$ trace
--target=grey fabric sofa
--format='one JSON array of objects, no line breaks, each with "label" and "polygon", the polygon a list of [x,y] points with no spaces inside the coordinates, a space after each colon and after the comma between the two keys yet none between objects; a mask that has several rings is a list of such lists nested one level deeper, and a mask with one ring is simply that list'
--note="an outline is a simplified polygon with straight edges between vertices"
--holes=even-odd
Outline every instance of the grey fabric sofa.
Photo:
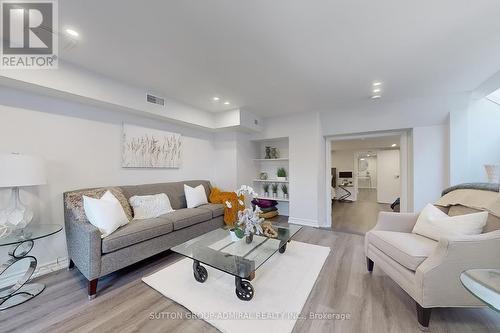
[{"label": "grey fabric sofa", "polygon": [[[86,220],[80,204],[78,209],[67,200],[83,200],[82,195],[97,189],[83,189],[64,193],[65,228],[68,252],[70,261],[70,268],[76,266],[88,281],[88,290],[89,298],[95,297],[99,278],[161,252],[207,232],[223,226],[224,207],[220,204],[209,204],[187,209],[183,185],[196,186],[202,183],[209,197],[211,189],[210,181],[194,180],[192,181],[139,185],[113,187],[113,190],[123,193],[125,203],[132,195],[146,195],[162,193],[167,194],[175,212],[163,215],[153,219],[141,220],[133,220],[128,224],[120,228],[102,240],[100,231]],[[101,188],[97,191],[108,189]]]}]

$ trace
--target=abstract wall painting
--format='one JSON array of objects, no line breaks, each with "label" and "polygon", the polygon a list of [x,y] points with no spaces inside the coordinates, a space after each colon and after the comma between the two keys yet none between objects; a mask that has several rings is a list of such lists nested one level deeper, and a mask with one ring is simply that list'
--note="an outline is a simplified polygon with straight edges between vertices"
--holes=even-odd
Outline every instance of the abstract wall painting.
[{"label": "abstract wall painting", "polygon": [[181,135],[177,133],[173,133],[160,130],[151,129],[133,125],[123,124],[123,128],[122,167],[127,168],[179,168],[181,164],[182,148],[182,144]]}]

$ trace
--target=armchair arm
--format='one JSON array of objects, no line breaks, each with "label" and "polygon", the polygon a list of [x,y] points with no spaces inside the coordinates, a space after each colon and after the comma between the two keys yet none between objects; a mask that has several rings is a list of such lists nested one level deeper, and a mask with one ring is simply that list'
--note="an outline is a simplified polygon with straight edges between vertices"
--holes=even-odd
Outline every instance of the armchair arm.
[{"label": "armchair arm", "polygon": [[406,232],[408,233],[412,231],[415,224],[418,218],[419,214],[417,213],[402,213],[384,212],[380,212],[378,218],[377,223],[372,230],[379,230],[401,232]]},{"label": "armchair arm", "polygon": [[435,252],[430,256],[417,268],[415,277],[417,286],[417,290],[421,292],[421,299],[417,300],[421,306],[425,307],[448,306],[477,306],[483,304],[469,293],[462,285],[459,278],[462,272],[469,269],[480,268],[496,268],[500,267],[500,257],[498,253],[500,249],[500,230],[478,235],[468,236],[462,236],[440,239]]},{"label": "armchair arm", "polygon": [[89,281],[99,277],[101,270],[101,234],[98,228],[87,222],[83,222],[75,220],[70,212],[65,208],[65,226],[67,247],[70,259],[72,260],[80,271]]}]

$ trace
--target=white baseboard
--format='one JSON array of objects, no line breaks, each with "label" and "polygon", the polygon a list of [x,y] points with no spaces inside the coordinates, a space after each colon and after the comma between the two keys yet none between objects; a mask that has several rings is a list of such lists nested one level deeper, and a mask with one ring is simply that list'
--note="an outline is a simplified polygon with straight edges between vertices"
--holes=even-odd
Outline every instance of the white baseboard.
[{"label": "white baseboard", "polygon": [[[68,256],[63,258],[59,258],[53,261],[39,265],[37,267],[31,278],[39,277],[68,267],[69,263]],[[18,271],[5,275],[0,276],[0,288],[9,287],[13,285],[24,275],[25,271]]]},{"label": "white baseboard", "polygon": [[294,224],[298,224],[300,225],[313,227],[318,228],[319,226],[319,224],[317,220],[307,219],[299,218],[289,217],[288,222]]}]

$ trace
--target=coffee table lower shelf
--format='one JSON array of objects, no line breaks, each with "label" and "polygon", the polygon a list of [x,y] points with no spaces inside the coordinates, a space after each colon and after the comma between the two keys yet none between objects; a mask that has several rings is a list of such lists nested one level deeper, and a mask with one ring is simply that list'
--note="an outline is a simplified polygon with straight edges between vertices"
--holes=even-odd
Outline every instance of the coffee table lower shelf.
[{"label": "coffee table lower shelf", "polygon": [[[235,276],[235,293],[238,298],[243,301],[249,301],[253,298],[254,294],[254,288],[250,282],[255,276],[255,271],[253,271],[251,275],[245,278],[242,278],[238,276]],[[208,272],[205,267],[202,266],[198,260],[193,260],[193,274],[196,281],[203,283],[208,279]],[[286,251],[287,242],[281,242],[280,247],[278,251],[282,254]]]}]

